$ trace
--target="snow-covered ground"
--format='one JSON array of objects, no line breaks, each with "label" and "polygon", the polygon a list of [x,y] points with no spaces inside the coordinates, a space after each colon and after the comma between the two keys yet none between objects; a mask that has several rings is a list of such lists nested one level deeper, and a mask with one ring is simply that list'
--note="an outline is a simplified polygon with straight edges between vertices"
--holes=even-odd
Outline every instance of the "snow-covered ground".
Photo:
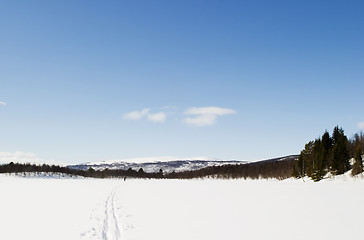
[{"label": "snow-covered ground", "polygon": [[284,181],[266,180],[157,180],[84,179],[28,178],[0,175],[0,240],[51,239],[102,239],[140,240],[149,239],[167,240],[240,239],[361,239],[364,193],[364,180],[360,178],[342,177],[335,180],[327,180],[316,183],[306,181],[289,179]]}]

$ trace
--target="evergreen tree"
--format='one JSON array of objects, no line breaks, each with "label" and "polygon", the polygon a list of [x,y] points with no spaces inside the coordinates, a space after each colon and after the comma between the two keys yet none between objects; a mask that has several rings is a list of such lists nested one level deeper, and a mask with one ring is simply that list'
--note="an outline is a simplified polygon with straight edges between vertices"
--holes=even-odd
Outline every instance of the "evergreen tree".
[{"label": "evergreen tree", "polygon": [[91,167],[90,166],[86,173],[86,176],[91,177],[93,177],[95,173],[95,170]]},{"label": "evergreen tree", "polygon": [[342,128],[339,128],[339,126],[335,126],[334,131],[333,129],[333,134],[332,138],[334,146],[337,142],[338,142],[342,135],[344,135],[344,132]]},{"label": "evergreen tree", "polygon": [[312,151],[314,143],[315,142],[311,141],[305,145],[305,149],[301,151],[298,160],[295,165],[293,171],[294,176],[300,178],[306,176],[311,176],[312,172],[313,172],[313,168]]},{"label": "evergreen tree", "polygon": [[313,146],[313,153],[312,151],[313,159],[313,169],[312,173],[310,177],[315,181],[317,181],[321,180],[326,173],[325,158],[325,150],[322,142],[321,139],[316,139]]},{"label": "evergreen tree", "polygon": [[315,142],[311,141],[309,143],[305,145],[304,155],[303,156],[305,167],[305,171],[307,175],[307,176],[311,177],[313,174],[314,168],[313,151],[314,143]]},{"label": "evergreen tree", "polygon": [[[302,177],[299,172],[298,168],[298,164],[296,163],[293,167],[292,173],[292,177],[297,178],[301,178]],[[298,160],[299,162],[299,159]]]},{"label": "evergreen tree", "polygon": [[301,151],[301,154],[300,154],[296,163],[294,166],[292,176],[296,178],[301,178],[305,176],[305,170],[304,165],[303,154],[302,152],[304,151]]},{"label": "evergreen tree", "polygon": [[362,151],[360,147],[358,147],[355,154],[355,163],[354,161],[352,172],[351,171],[352,176],[354,176],[363,172],[363,166],[362,155]]},{"label": "evergreen tree", "polygon": [[332,139],[327,131],[326,130],[322,137],[322,142],[323,148],[324,168],[325,166],[326,170],[329,170],[329,168],[331,164],[331,152],[333,145],[333,139]]},{"label": "evergreen tree", "polygon": [[350,142],[350,146],[349,148],[351,157],[355,157],[357,148],[360,147],[358,148],[364,149],[364,136],[363,132],[359,132],[361,133],[356,133],[353,137]]},{"label": "evergreen tree", "polygon": [[328,132],[326,130],[322,137],[322,143],[325,150],[325,151],[329,151],[332,147],[333,143],[333,141]]},{"label": "evergreen tree", "polygon": [[332,155],[332,159],[331,172],[336,175],[344,173],[350,169],[350,165],[349,161],[350,157],[348,147],[348,140],[343,131],[342,128],[335,127],[333,135],[334,147],[333,145]]},{"label": "evergreen tree", "polygon": [[350,169],[350,165],[349,161],[350,157],[349,148],[349,142],[347,138],[344,133],[343,129],[336,126],[333,131],[332,139],[327,131],[323,134],[321,138],[311,141],[305,145],[305,149],[301,151],[301,153],[294,167],[292,172],[293,176],[298,177],[302,177],[307,176],[311,178],[315,181],[318,181],[322,179],[329,170],[334,174],[342,174]]}]

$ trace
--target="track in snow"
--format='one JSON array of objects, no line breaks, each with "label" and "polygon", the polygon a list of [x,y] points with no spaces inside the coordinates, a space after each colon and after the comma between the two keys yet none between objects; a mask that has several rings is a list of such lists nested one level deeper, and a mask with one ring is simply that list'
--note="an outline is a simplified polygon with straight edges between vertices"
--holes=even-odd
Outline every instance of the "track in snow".
[{"label": "track in snow", "polygon": [[122,235],[122,228],[119,222],[119,220],[117,214],[117,210],[115,204],[115,196],[116,188],[114,188],[111,192],[106,201],[105,206],[105,217],[103,225],[102,234],[102,239],[105,240],[120,240],[125,239]]}]

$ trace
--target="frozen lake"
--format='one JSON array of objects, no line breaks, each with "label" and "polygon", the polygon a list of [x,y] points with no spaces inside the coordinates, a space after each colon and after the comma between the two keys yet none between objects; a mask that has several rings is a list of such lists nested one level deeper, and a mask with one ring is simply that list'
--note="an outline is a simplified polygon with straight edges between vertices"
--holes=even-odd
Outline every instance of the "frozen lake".
[{"label": "frozen lake", "polygon": [[316,183],[290,179],[285,181],[265,180],[142,180],[98,179],[65,179],[25,178],[2,175],[0,179],[1,196],[0,213],[0,239],[48,239],[123,239],[132,240],[155,239],[161,240],[244,239],[340,239],[360,238],[362,230],[361,218],[364,214],[364,208],[361,204],[364,200],[364,181],[356,179],[325,181]]}]

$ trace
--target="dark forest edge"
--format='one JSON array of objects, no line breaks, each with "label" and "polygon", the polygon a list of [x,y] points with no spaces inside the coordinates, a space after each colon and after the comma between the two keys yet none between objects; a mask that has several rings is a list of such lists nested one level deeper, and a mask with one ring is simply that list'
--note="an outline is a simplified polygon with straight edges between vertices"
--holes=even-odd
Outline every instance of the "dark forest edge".
[{"label": "dark forest edge", "polygon": [[26,172],[31,173],[59,173],[84,177],[101,178],[138,178],[161,179],[184,179],[205,178],[228,179],[242,178],[247,179],[263,179],[274,178],[282,180],[291,177],[293,167],[298,157],[297,155],[252,163],[238,164],[230,164],[219,166],[212,166],[196,170],[177,172],[173,172],[164,174],[162,169],[155,173],[147,173],[141,168],[137,171],[130,168],[128,170],[114,169],[95,170],[91,167],[87,170],[72,169],[72,168],[43,164],[43,165],[12,163],[0,165],[0,173],[22,173]]},{"label": "dark forest edge", "polygon": [[[218,166],[212,166],[196,170],[178,172],[164,173],[162,169],[154,173],[145,172],[142,168],[135,170],[131,168],[127,170],[119,169],[112,169],[96,170],[91,167],[87,170],[83,170],[60,166],[43,164],[43,165],[12,163],[0,165],[0,173],[22,173],[26,172],[37,173],[59,173],[78,176],[96,178],[138,178],[161,179],[188,179],[203,178],[226,179],[276,179],[281,180],[293,177],[298,178],[309,177],[315,181],[319,181],[329,174],[336,175],[342,174],[350,170],[353,176],[363,172],[363,166],[362,157],[364,146],[364,134],[355,134],[353,138],[349,140],[345,135],[343,129],[336,126],[331,136],[327,131],[320,137],[306,144],[300,155],[293,155],[281,158],[241,164],[230,164]],[[355,159],[352,165],[350,159]]]},{"label": "dark forest edge", "polygon": [[[362,132],[355,134],[353,138],[349,139],[344,133],[343,129],[336,126],[333,131],[332,136],[326,130],[323,135],[313,141],[308,142],[305,147],[301,152],[293,169],[293,177],[299,178],[308,177],[315,181],[319,181],[330,175],[341,175],[351,170],[351,175],[354,176],[363,172],[363,161],[362,161],[364,145],[364,136]],[[352,158],[353,163],[349,162]]]}]

